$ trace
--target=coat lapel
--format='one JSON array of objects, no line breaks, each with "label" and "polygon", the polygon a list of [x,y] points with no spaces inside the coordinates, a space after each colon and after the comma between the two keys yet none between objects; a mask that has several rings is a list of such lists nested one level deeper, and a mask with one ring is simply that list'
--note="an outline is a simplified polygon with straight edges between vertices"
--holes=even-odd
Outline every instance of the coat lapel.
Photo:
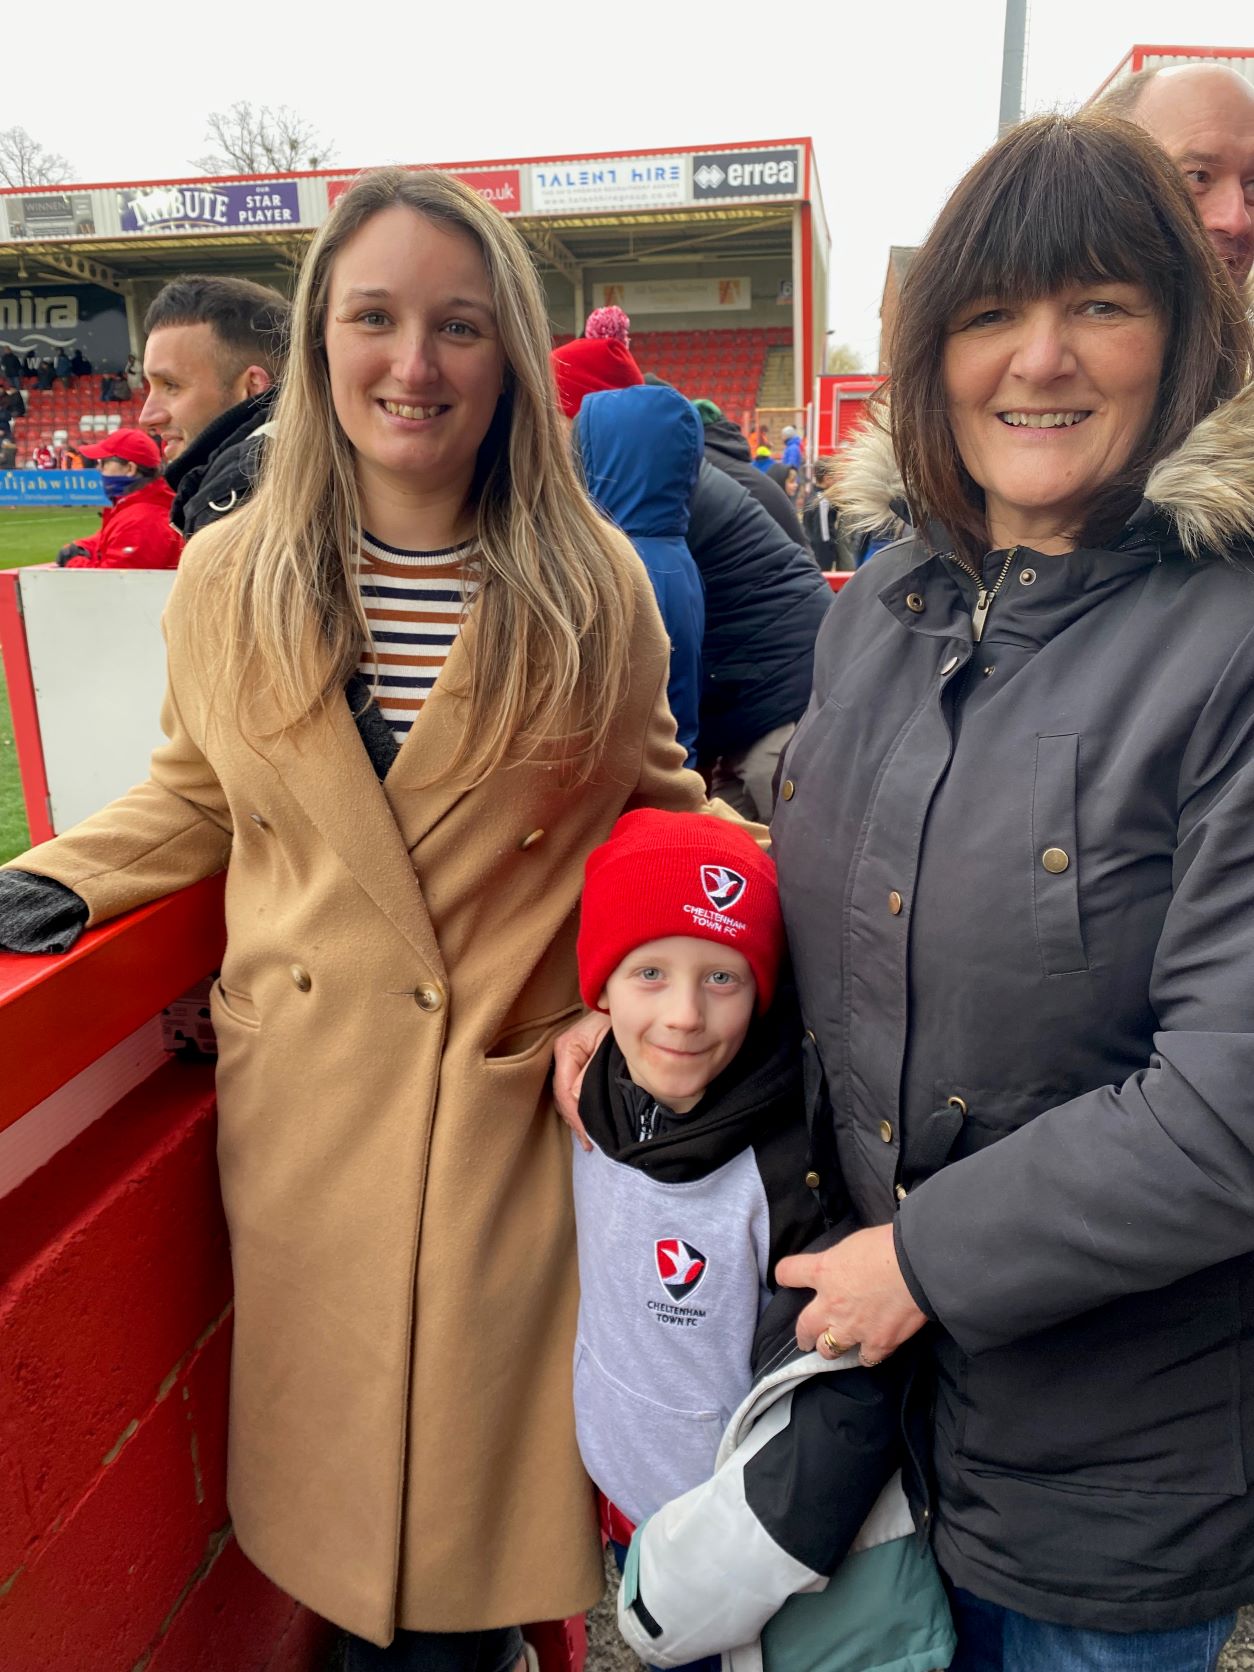
[{"label": "coat lapel", "polygon": [[336,696],[299,726],[287,729],[261,748],[325,839],[369,897],[416,949],[433,974],[443,980],[445,973],[440,951],[402,831],[398,827],[389,798],[375,775],[346,701]]}]

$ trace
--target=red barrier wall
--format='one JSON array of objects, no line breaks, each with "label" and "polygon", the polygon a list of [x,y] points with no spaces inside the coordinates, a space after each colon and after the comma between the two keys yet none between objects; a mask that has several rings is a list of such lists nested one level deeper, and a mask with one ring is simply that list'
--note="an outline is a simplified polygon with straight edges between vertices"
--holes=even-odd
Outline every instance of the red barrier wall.
[{"label": "red barrier wall", "polygon": [[331,1629],[263,1579],[233,1543],[224,1496],[226,1407],[231,1317],[229,1256],[216,1181],[212,1076],[208,1069],[171,1061],[5,1199],[0,1214],[0,1668],[17,1672],[314,1672],[329,1645]]}]

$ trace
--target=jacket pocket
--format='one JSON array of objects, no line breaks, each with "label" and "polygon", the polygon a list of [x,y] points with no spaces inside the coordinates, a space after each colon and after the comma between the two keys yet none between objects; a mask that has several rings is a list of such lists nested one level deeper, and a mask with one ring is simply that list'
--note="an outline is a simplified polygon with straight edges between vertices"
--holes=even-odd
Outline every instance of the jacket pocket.
[{"label": "jacket pocket", "polygon": [[960,1360],[955,1391],[961,1409],[956,1437],[959,1454],[971,1465],[1016,1476],[1047,1477],[1070,1489],[1237,1497],[1246,1491],[1241,1425],[1238,1349],[1240,1321],[1236,1278],[1231,1268],[1218,1266],[1162,1289],[1123,1298],[1040,1334],[976,1356],[948,1355]]},{"label": "jacket pocket", "polygon": [[1033,882],[1036,937],[1045,975],[1079,973],[1088,969],[1081,925],[1076,801],[1079,735],[1038,736],[1032,806]]},{"label": "jacket pocket", "polygon": [[545,1016],[517,1024],[498,1036],[485,1052],[485,1065],[491,1068],[512,1066],[531,1060],[552,1044],[557,1034],[583,1013],[583,1005],[577,1001]]}]

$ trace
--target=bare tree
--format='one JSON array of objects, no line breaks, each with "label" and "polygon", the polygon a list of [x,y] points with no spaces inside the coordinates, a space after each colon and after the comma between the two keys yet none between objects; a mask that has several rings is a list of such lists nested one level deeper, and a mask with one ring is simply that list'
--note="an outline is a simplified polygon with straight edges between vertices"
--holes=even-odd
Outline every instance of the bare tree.
[{"label": "bare tree", "polygon": [[59,154],[47,150],[20,125],[0,130],[0,181],[11,187],[61,185],[71,178],[73,172],[69,161]]},{"label": "bare tree", "polygon": [[193,161],[193,166],[209,174],[282,172],[324,166],[333,156],[334,144],[319,137],[311,123],[287,106],[257,108],[241,99],[224,112],[213,112],[208,116],[206,139],[215,149]]},{"label": "bare tree", "polygon": [[845,375],[861,373],[865,370],[860,354],[847,344],[835,343],[828,346],[826,357],[826,372],[830,375]]}]

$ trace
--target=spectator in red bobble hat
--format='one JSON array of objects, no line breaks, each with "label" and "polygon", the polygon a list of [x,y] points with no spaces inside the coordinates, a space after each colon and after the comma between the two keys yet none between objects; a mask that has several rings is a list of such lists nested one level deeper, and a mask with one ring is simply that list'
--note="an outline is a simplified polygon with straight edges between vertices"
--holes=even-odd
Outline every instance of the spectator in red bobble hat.
[{"label": "spectator in red bobble hat", "polygon": [[99,463],[102,485],[110,502],[102,512],[100,532],[63,546],[56,559],[58,566],[69,568],[176,568],[182,548],[182,537],[169,523],[174,494],[161,475],[161,452],[153,438],[139,429],[119,429],[98,443],[81,449],[83,459]]},{"label": "spectator in red bobble hat", "polygon": [[629,319],[619,307],[611,306],[592,311],[586,322],[584,336],[551,351],[561,408],[568,420],[576,417],[585,396],[592,393],[642,385],[645,378],[630,351]]}]

